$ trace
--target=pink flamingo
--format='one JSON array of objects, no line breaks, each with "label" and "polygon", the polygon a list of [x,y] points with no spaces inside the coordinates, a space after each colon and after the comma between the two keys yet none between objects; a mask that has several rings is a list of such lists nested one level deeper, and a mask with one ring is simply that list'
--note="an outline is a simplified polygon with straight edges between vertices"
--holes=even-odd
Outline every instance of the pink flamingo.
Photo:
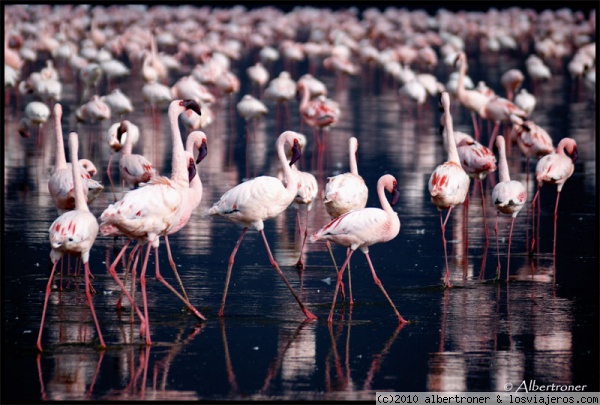
[{"label": "pink flamingo", "polygon": [[[486,245],[488,242],[488,233],[486,217],[485,202],[485,192],[483,186],[483,181],[487,176],[488,173],[496,170],[496,158],[492,151],[474,139],[469,135],[458,131],[454,131],[454,138],[456,142],[457,150],[462,167],[469,177],[475,180],[473,181],[480,186],[482,208]],[[468,196],[464,205],[466,215],[468,212]]]},{"label": "pink flamingo", "polygon": [[495,227],[498,263],[497,270],[497,278],[499,278],[501,266],[500,261],[498,241],[498,222],[500,213],[511,215],[511,225],[509,233],[507,263],[507,271],[506,280],[509,281],[510,267],[510,252],[514,222],[516,217],[523,207],[527,197],[527,193],[525,188],[521,182],[510,179],[506,154],[505,138],[500,134],[495,141],[499,152],[499,182],[494,188],[492,192],[492,199],[497,211]]},{"label": "pink flamingo", "polygon": [[[574,164],[577,159],[578,154],[576,141],[571,138],[563,138],[557,145],[556,151],[541,158],[536,165],[536,178],[538,186],[536,193],[532,201],[532,209],[535,211],[536,200],[539,206],[539,195],[541,187],[544,183],[553,184],[557,186],[557,194],[554,213],[554,232],[553,257],[556,257],[556,245],[557,227],[558,205],[561,191],[566,181],[574,172]],[[534,239],[532,246],[533,251],[533,247]]]},{"label": "pink flamingo", "polygon": [[[333,220],[350,211],[365,208],[368,200],[368,188],[363,178],[359,175],[357,163],[358,141],[354,136],[349,139],[349,162],[350,170],[351,171],[327,178],[327,182],[322,192],[322,196],[326,211]],[[337,273],[338,270],[329,241],[325,241]],[[348,265],[348,271],[350,298],[350,304],[353,305],[350,270],[350,265]],[[344,290],[342,285],[342,298],[344,298]]]},{"label": "pink flamingo", "polygon": [[521,86],[525,78],[523,74],[520,70],[516,69],[510,69],[501,76],[501,86],[505,89],[506,93],[506,98],[512,102],[516,92]]},{"label": "pink flamingo", "polygon": [[493,121],[494,125],[492,132],[490,136],[488,148],[492,149],[495,142],[495,138],[498,133],[500,123],[510,122],[510,116],[514,114],[523,117],[527,117],[527,113],[512,102],[505,98],[496,96],[492,98],[479,110],[479,114],[482,119]]},{"label": "pink flamingo", "polygon": [[477,120],[477,115],[481,108],[485,106],[489,100],[489,97],[475,90],[466,89],[464,84],[467,66],[466,59],[466,54],[460,51],[455,61],[460,63],[459,68],[459,75],[456,95],[460,104],[470,111],[474,128],[475,139],[479,141],[481,130]]},{"label": "pink flamingo", "polygon": [[[52,282],[58,260],[65,254],[74,255],[80,255],[85,271],[85,289],[87,299],[97,330],[101,348],[106,348],[95,312],[92,299],[89,263],[89,254],[98,233],[98,225],[96,217],[90,212],[85,200],[84,189],[80,173],[81,167],[77,164],[72,164],[72,174],[74,183],[75,205],[75,210],[69,211],[62,214],[53,222],[49,229],[49,236],[51,247],[50,258],[53,264],[52,270],[47,284],[41,323],[37,343],[37,350],[42,351],[41,340],[49,296],[52,288]],[[69,136],[69,147],[72,162],[78,162],[78,135],[72,131]]]},{"label": "pink flamingo", "polygon": [[296,96],[296,84],[291,77],[290,73],[286,71],[281,71],[278,77],[274,78],[270,81],[263,94],[265,99],[272,100],[277,103],[276,118],[277,123],[281,125],[280,111],[282,104],[285,108],[286,120],[281,127],[287,126],[289,122],[289,107],[288,102]]},{"label": "pink flamingo", "polygon": [[[453,140],[454,139],[452,118],[450,114],[450,101],[448,92],[443,92],[441,96],[441,103],[444,112],[442,118],[442,134],[445,139],[448,146],[448,160],[435,168],[428,182],[428,187],[432,202],[436,205],[439,211],[446,265],[446,271],[444,285],[451,288],[445,232],[445,227],[453,208],[457,205],[465,201],[468,191],[470,182],[470,178],[461,166],[456,144]],[[442,210],[449,209],[444,221],[442,217]]]},{"label": "pink flamingo", "polygon": [[[120,176],[122,183],[132,189],[138,187],[140,183],[147,183],[150,179],[156,175],[156,171],[152,164],[147,158],[142,155],[132,153],[133,143],[133,136],[130,136],[133,130],[132,124],[127,120],[123,120],[117,130],[117,137],[122,144],[125,136],[125,140],[119,161],[119,166]],[[111,188],[114,187],[111,180]]]},{"label": "pink flamingo", "polygon": [[[155,253],[155,270],[157,279],[185,303],[195,316],[205,321],[204,316],[196,309],[164,279],[160,273],[158,251],[160,236],[168,235],[171,230],[177,226],[185,210],[185,201],[192,178],[191,173],[195,173],[194,159],[184,150],[177,119],[180,114],[188,109],[193,109],[200,114],[199,104],[191,100],[173,100],[169,107],[169,120],[171,124],[172,140],[172,178],[157,176],[144,186],[129,192],[119,201],[110,205],[101,215],[100,233],[105,236],[125,236],[129,238],[109,268],[109,272],[117,282],[130,301],[142,323],[139,333],[146,333],[146,343],[151,344],[145,283],[145,276],[150,250],[153,246]],[[143,315],[135,304],[132,297],[118,278],[115,270],[116,266],[132,239],[138,242],[131,255],[144,244],[148,244],[140,276],[140,280],[145,314]]]},{"label": "pink flamingo", "polygon": [[[48,190],[60,215],[69,210],[73,210],[76,206],[72,164],[71,162],[67,163],[66,160],[63,142],[63,135],[61,122],[62,114],[62,105],[57,102],[54,106],[54,116],[56,144],[55,166],[48,180]],[[92,162],[86,159],[81,159],[77,162],[85,170],[79,170],[83,186],[83,193],[88,205],[103,191],[103,185],[90,177],[96,173],[96,169]]]},{"label": "pink flamingo", "polygon": [[[300,147],[296,132],[286,131],[279,135],[276,144],[277,153],[287,182],[285,187],[277,177],[265,176],[260,176],[237,185],[225,193],[208,211],[208,215],[218,215],[242,226],[243,230],[230,256],[226,279],[219,316],[223,316],[229,282],[236,254],[249,227],[257,230],[262,236],[270,262],[281,277],[298,303],[302,311],[309,320],[317,318],[307,309],[291,286],[275,260],[272,254],[264,232],[264,220],[274,218],[286,209],[293,201],[297,194],[298,186],[298,175],[290,168],[300,157]],[[284,148],[285,142],[292,146],[292,158],[288,164]]]},{"label": "pink flamingo", "polygon": [[[387,242],[395,238],[400,230],[400,221],[398,215],[391,207],[397,203],[399,196],[398,184],[394,176],[387,174],[380,177],[377,184],[377,191],[382,209],[373,207],[365,208],[348,212],[331,221],[311,236],[311,243],[320,240],[332,241],[348,248],[346,259],[338,275],[332,305],[328,319],[328,323],[332,322],[333,315],[338,291],[341,285],[344,271],[352,255],[359,248],[365,255],[375,283],[382,292],[392,307],[401,324],[408,323],[398,311],[377,276],[369,255],[369,246],[374,244]],[[385,189],[392,194],[391,204],[386,200]]]}]

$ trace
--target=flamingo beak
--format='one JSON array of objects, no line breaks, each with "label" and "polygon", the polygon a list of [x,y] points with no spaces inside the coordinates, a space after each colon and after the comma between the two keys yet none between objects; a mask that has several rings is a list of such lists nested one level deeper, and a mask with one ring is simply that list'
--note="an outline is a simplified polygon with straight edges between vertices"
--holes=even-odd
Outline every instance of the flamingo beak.
[{"label": "flamingo beak", "polygon": [[196,164],[200,163],[206,156],[207,154],[207,145],[206,140],[203,140],[201,145],[199,148],[199,153],[196,162]]},{"label": "flamingo beak", "polygon": [[290,167],[300,158],[301,154],[301,148],[298,140],[296,139],[295,138],[294,143],[294,144],[292,148],[292,156],[289,165],[291,166]]},{"label": "flamingo beak", "polygon": [[188,166],[188,168],[189,182],[191,183],[194,178],[197,174],[196,166],[195,165],[193,159],[190,159]]},{"label": "flamingo beak", "polygon": [[127,126],[123,120],[117,130],[117,138],[119,142],[119,143],[123,143],[122,139],[122,135],[127,132]]},{"label": "flamingo beak", "polygon": [[578,157],[578,152],[577,147],[574,147],[574,148],[570,155],[571,158],[573,163],[575,163]]},{"label": "flamingo beak", "polygon": [[182,104],[186,109],[191,110],[195,112],[199,115],[201,115],[201,110],[199,104],[194,100],[183,100]]},{"label": "flamingo beak", "polygon": [[398,185],[395,181],[391,193],[391,201],[390,203],[393,207],[399,200],[400,196],[400,192],[398,186]]}]

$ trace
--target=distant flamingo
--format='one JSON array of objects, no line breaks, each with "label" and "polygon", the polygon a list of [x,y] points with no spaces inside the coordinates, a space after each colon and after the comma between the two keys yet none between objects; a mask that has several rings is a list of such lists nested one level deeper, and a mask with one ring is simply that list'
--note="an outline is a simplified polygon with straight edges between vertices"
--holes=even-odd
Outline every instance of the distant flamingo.
[{"label": "distant flamingo", "polygon": [[[272,254],[264,232],[264,220],[274,218],[285,210],[293,201],[297,193],[298,185],[298,175],[289,167],[300,158],[300,147],[294,131],[286,131],[279,135],[276,144],[277,153],[287,182],[287,186],[283,186],[282,182],[276,177],[260,176],[242,183],[227,191],[208,211],[208,215],[218,215],[243,226],[242,232],[230,256],[225,285],[220,309],[218,313],[220,317],[224,316],[224,310],[231,273],[237,251],[249,227],[257,230],[262,236],[270,262],[278,273],[297,301],[302,311],[309,320],[317,318],[307,309],[298,296],[279,267]],[[293,152],[290,162],[287,161],[284,149],[285,142],[292,146]]]},{"label": "distant flamingo", "polygon": [[528,92],[526,88],[522,88],[516,95],[514,99],[514,103],[523,110],[530,116],[533,111],[537,103],[536,97],[532,94]]},{"label": "distant flamingo", "polygon": [[[450,101],[448,92],[443,92],[441,96],[441,104],[444,112],[442,118],[441,126],[442,134],[445,139],[448,146],[448,160],[435,168],[428,182],[428,187],[432,202],[436,205],[439,211],[446,265],[446,271],[444,285],[451,288],[445,232],[445,227],[453,208],[457,205],[464,202],[469,188],[470,178],[461,166],[456,145],[453,141],[453,122],[450,113]],[[444,221],[442,217],[442,210],[449,209]]]},{"label": "distant flamingo", "polygon": [[[52,224],[49,229],[51,249],[50,256],[53,266],[47,285],[41,322],[36,346],[38,350],[42,351],[41,341],[45,317],[49,296],[52,289],[52,283],[57,263],[63,254],[80,255],[85,271],[85,288],[87,300],[96,326],[101,347],[106,348],[95,312],[92,300],[89,263],[89,255],[99,230],[96,217],[90,212],[86,203],[84,193],[79,164],[72,164],[72,174],[74,181],[75,209],[60,215]],[[69,136],[69,143],[71,162],[78,162],[78,135],[72,131]]]},{"label": "distant flamingo", "polygon": [[246,71],[248,77],[251,81],[254,87],[258,89],[258,97],[262,96],[262,92],[265,85],[268,81],[270,76],[268,71],[261,62],[257,62],[257,63],[247,68]]},{"label": "distant flamingo", "polygon": [[[536,165],[536,178],[538,186],[536,193],[532,201],[533,212],[535,212],[536,201],[538,205],[538,216],[539,214],[539,195],[541,187],[544,183],[553,184],[557,186],[557,196],[555,204],[554,217],[554,232],[553,257],[556,257],[556,245],[557,227],[558,205],[561,191],[565,183],[574,171],[574,164],[577,159],[578,154],[576,141],[571,138],[563,138],[557,145],[556,151],[541,158]],[[534,237],[533,243],[536,242]]]},{"label": "distant flamingo", "polygon": [[[400,221],[398,215],[391,207],[397,203],[399,196],[399,191],[397,181],[392,175],[387,174],[380,177],[377,184],[377,191],[382,209],[372,207],[360,209],[348,212],[333,220],[311,236],[311,243],[320,240],[332,241],[348,248],[347,257],[338,275],[332,305],[328,319],[328,323],[332,322],[333,315],[338,291],[342,282],[343,273],[352,255],[359,248],[365,255],[375,283],[382,292],[392,307],[400,323],[408,323],[398,311],[377,276],[369,255],[369,246],[374,244],[387,242],[395,238],[400,230]],[[385,190],[392,194],[391,206],[386,198]]]},{"label": "distant flamingo", "polygon": [[[122,136],[118,136],[118,132],[122,122],[116,122],[111,125],[108,130],[106,135],[108,144],[111,150],[106,172],[113,190],[113,195],[116,202],[116,195],[112,186],[111,165],[114,153],[119,152],[124,146]],[[130,122],[125,141],[130,140],[133,146],[135,146],[139,139],[139,127],[136,125]]]},{"label": "distant flamingo", "polygon": [[516,217],[523,207],[527,197],[527,193],[525,188],[521,182],[510,179],[506,154],[506,149],[504,137],[500,134],[495,141],[499,152],[499,183],[497,183],[492,192],[492,199],[497,211],[495,228],[498,263],[497,270],[497,278],[499,278],[501,266],[500,261],[498,241],[498,221],[500,213],[512,215],[509,234],[507,261],[507,271],[506,280],[509,281],[510,267],[510,252],[514,222]]},{"label": "distant flamingo", "polygon": [[553,152],[554,148],[552,139],[546,130],[530,120],[526,120],[514,114],[509,117],[512,123],[512,129],[508,139],[515,141],[523,155],[526,157],[526,183],[529,183],[529,164],[531,156],[539,158]]},{"label": "distant flamingo", "polygon": [[99,98],[108,105],[111,111],[112,116],[122,116],[133,111],[133,105],[129,97],[128,97],[119,89],[115,89],[109,94]]},{"label": "distant flamingo", "polygon": [[[365,208],[368,200],[368,188],[363,178],[359,175],[357,163],[358,141],[354,136],[349,139],[349,162],[350,170],[351,171],[327,178],[327,182],[322,192],[322,196],[326,211],[332,219],[334,219],[352,210],[361,209]],[[348,266],[348,271],[350,298],[350,304],[353,304],[350,270],[350,266]],[[326,241],[328,250],[337,272],[337,267],[329,241]],[[344,297],[343,283],[342,285],[342,297]]]},{"label": "distant flamingo", "polygon": [[476,90],[470,90],[466,89],[464,84],[465,80],[467,66],[466,59],[466,54],[463,52],[459,52],[455,62],[459,62],[459,75],[456,95],[461,105],[471,112],[474,129],[475,139],[479,142],[481,131],[481,129],[477,119],[477,114],[481,109],[489,100],[489,98]]},{"label": "distant flamingo", "polygon": [[523,117],[527,117],[527,113],[508,99],[496,96],[492,98],[479,110],[479,114],[482,119],[493,121],[494,125],[492,133],[489,140],[488,148],[492,149],[495,142],[495,138],[498,134],[500,123],[510,122],[510,116],[513,114]]},{"label": "distant flamingo", "polygon": [[[62,116],[62,105],[57,102],[54,106],[54,115],[56,147],[55,156],[55,165],[48,180],[48,189],[54,203],[58,211],[59,215],[76,208],[75,193],[73,177],[72,162],[67,163],[64,150],[62,126],[61,122]],[[79,171],[82,180],[84,197],[87,204],[91,203],[103,190],[103,186],[91,177],[96,171],[95,167],[92,162],[86,159],[80,159],[78,162],[80,166],[88,166]]]},{"label": "distant flamingo", "polygon": [[510,69],[501,76],[501,85],[505,90],[507,100],[513,101],[514,96],[516,92],[521,86],[525,78],[523,74],[520,70],[516,69]]},{"label": "distant flamingo", "polygon": [[100,121],[111,118],[111,112],[110,107],[97,95],[93,95],[91,100],[83,104],[76,109],[75,114],[78,121],[83,122],[95,122]]},{"label": "distant flamingo", "polygon": [[[290,120],[289,115],[289,107],[288,102],[296,96],[296,84],[291,77],[290,73],[286,71],[282,71],[278,76],[270,81],[263,94],[265,99],[277,102],[276,119],[277,124],[284,128],[288,125]],[[282,105],[285,107],[285,114],[286,112],[285,122],[282,123],[280,110]]]},{"label": "distant flamingo", "polygon": [[[121,152],[121,156],[119,160],[119,168],[121,181],[131,189],[135,188],[141,183],[146,183],[156,175],[156,171],[150,161],[142,155],[132,153],[133,143],[133,137],[129,136],[134,128],[129,120],[123,120],[117,131],[117,137],[122,143],[122,138],[125,137],[124,145]],[[111,181],[111,187],[113,186]]]},{"label": "distant flamingo", "polygon": [[[170,230],[177,226],[185,210],[185,201],[192,178],[191,174],[195,172],[195,166],[193,157],[186,153],[183,147],[177,119],[180,114],[190,108],[200,113],[199,105],[194,101],[188,100],[173,100],[169,108],[169,120],[171,125],[172,139],[172,178],[162,177],[156,177],[145,186],[128,192],[122,199],[106,208],[100,218],[101,222],[100,231],[104,236],[125,236],[130,239],[123,247],[110,267],[109,271],[131,303],[142,322],[139,333],[146,333],[146,343],[151,344],[148,316],[148,308],[145,284],[145,276],[150,250],[153,246],[155,253],[155,270],[157,279],[185,303],[195,316],[204,321],[204,316],[197,310],[160,275],[158,249],[160,237],[168,234]],[[115,268],[132,239],[139,243],[133,250],[136,250],[148,242],[148,244],[140,276],[140,280],[145,314],[141,314],[139,308],[135,305],[132,297],[117,276]]]}]

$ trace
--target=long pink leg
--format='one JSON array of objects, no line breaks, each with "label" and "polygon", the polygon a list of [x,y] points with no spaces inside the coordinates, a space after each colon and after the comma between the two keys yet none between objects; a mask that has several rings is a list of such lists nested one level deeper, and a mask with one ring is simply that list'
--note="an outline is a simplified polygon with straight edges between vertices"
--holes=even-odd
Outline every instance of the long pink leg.
[{"label": "long pink leg", "polygon": [[509,233],[508,249],[507,258],[507,276],[506,280],[508,283],[509,279],[509,275],[510,271],[509,272],[510,264],[510,252],[511,248],[512,234],[515,218],[513,215],[511,222],[511,225]]},{"label": "long pink leg", "polygon": [[492,133],[490,137],[490,139],[488,147],[491,151],[492,150],[495,142],[495,139],[498,133],[499,127],[499,122],[495,122],[494,125]]},{"label": "long pink leg", "polygon": [[140,282],[143,302],[144,308],[144,314],[146,321],[146,344],[149,345],[151,344],[148,312],[148,308],[146,288],[146,271],[150,252],[152,243],[149,242],[147,248],[143,264],[142,265],[142,269],[140,275]]},{"label": "long pink leg", "polygon": [[539,224],[537,221],[536,214],[536,204],[539,205],[539,198],[540,188],[538,184],[538,187],[531,204],[532,210],[532,240],[530,250],[530,254],[532,254],[535,246],[536,244],[536,231]]},{"label": "long pink leg", "polygon": [[114,200],[115,203],[117,201],[117,197],[115,192],[114,190],[114,186],[111,175],[111,164],[113,156],[113,153],[111,153],[109,157],[109,160],[107,166],[107,170],[106,172],[111,186],[111,190],[113,194]]},{"label": "long pink leg", "polygon": [[300,218],[300,212],[299,214],[300,209],[298,208],[296,211],[296,217],[299,230],[300,237],[303,238],[302,241],[299,259],[298,260],[296,264],[296,268],[300,269],[304,269],[304,264],[302,260],[302,255],[305,243],[307,237],[308,225],[308,210],[307,208],[306,219],[306,227],[302,233],[302,228]]},{"label": "long pink leg", "polygon": [[349,249],[347,253],[347,256],[337,277],[336,286],[334,292],[334,296],[332,302],[332,304],[328,318],[328,323],[332,323],[333,315],[338,291],[340,286],[342,282],[343,273],[345,270],[349,262],[350,258],[354,252],[354,250]]},{"label": "long pink leg", "polygon": [[496,275],[496,279],[499,279],[501,267],[500,259],[499,254],[499,242],[498,229],[499,213],[497,212],[496,220],[494,229],[496,237],[497,257],[498,261]]},{"label": "long pink leg", "polygon": [[318,318],[308,310],[302,302],[289,283],[287,279],[279,267],[272,254],[269,247],[264,230],[259,230],[260,234],[261,234],[266,247],[269,258],[271,264],[276,270],[279,274],[287,286],[298,303],[302,311],[308,319],[313,320]]},{"label": "long pink leg", "polygon": [[178,292],[164,279],[160,273],[159,265],[158,246],[155,249],[155,268],[156,278],[161,282],[172,292],[181,300],[185,303],[189,310],[198,318],[202,320],[206,320],[206,318],[185,298]]},{"label": "long pink leg", "polygon": [[179,275],[176,269],[176,266],[173,260],[167,235],[164,236],[164,237],[168,255],[168,259],[172,269],[179,284],[186,302],[189,303],[189,299]]},{"label": "long pink leg", "polygon": [[110,267],[109,272],[120,287],[122,292],[126,295],[141,321],[140,332],[141,336],[144,333],[145,329],[146,318],[142,314],[138,307],[135,305],[134,300],[127,290],[123,283],[118,277],[116,273],[115,268],[121,257],[124,253],[126,249],[131,241],[129,239],[123,247]]},{"label": "long pink leg", "polygon": [[475,112],[471,112],[471,114],[474,130],[475,140],[478,141],[480,140],[480,129],[477,117],[477,115]]},{"label": "long pink leg", "polygon": [[480,186],[481,196],[482,210],[484,226],[485,234],[485,240],[486,246],[489,242],[489,235],[487,225],[487,219],[485,204],[485,193],[482,179],[478,179],[478,182]]},{"label": "long pink leg", "polygon": [[[127,279],[131,268],[132,273],[131,292],[131,296],[134,297],[135,287],[135,268],[137,267],[137,263],[140,255],[138,251],[141,246],[138,242],[130,252],[129,257],[126,263],[124,263],[125,267],[125,271],[124,275],[123,284],[127,283]],[[117,309],[121,309],[121,304],[123,293],[122,291],[116,304]],[[136,252],[138,253],[136,256]]]},{"label": "long pink leg", "polygon": [[230,256],[229,261],[225,284],[222,300],[221,306],[218,315],[220,317],[224,316],[224,310],[228,288],[229,283],[236,253],[246,233],[248,228],[244,227],[240,236]]},{"label": "long pink leg", "polygon": [[448,260],[447,249],[447,244],[445,234],[445,227],[448,220],[452,211],[453,207],[449,207],[446,219],[442,221],[442,211],[440,211],[440,219],[442,234],[442,238],[445,255],[446,272],[445,277],[444,283],[445,287],[452,287],[450,280],[450,276]]},{"label": "long pink leg", "polygon": [[554,232],[553,253],[553,257],[557,256],[556,255],[556,249],[557,229],[557,224],[558,210],[558,206],[560,195],[560,191],[557,192],[557,197],[555,205],[554,216]]},{"label": "long pink leg", "polygon": [[[350,261],[348,261],[347,267],[348,273],[348,277],[349,293],[350,297],[349,298],[349,304],[351,307],[354,303],[352,290],[351,277],[351,268]],[[347,248],[347,250],[350,250],[350,248]]]},{"label": "long pink leg", "polygon": [[107,348],[103,338],[98,320],[95,311],[93,304],[92,297],[90,289],[91,284],[90,279],[90,275],[89,262],[84,263],[85,280],[86,290],[86,295],[92,315],[96,326],[100,343],[101,348]]},{"label": "long pink leg", "polygon": [[372,273],[373,278],[375,283],[380,289],[392,307],[398,319],[401,324],[406,323],[408,322],[401,316],[396,307],[387,293],[384,288],[383,285],[377,276],[373,265],[372,264],[369,254],[366,251],[365,255]]},{"label": "long pink leg", "polygon": [[[326,245],[332,259],[334,267],[336,271],[336,275],[339,275],[339,270],[336,263],[335,259],[333,255],[331,245],[329,241],[326,241]],[[343,281],[341,281],[341,292],[342,300],[345,300],[345,290]]]},{"label": "long pink leg", "polygon": [[41,341],[44,323],[47,307],[49,296],[50,295],[53,278],[56,268],[57,262],[59,261],[55,261],[53,265],[51,273],[47,284],[45,297],[42,315],[41,323],[39,331],[37,343],[36,345],[38,350],[41,352],[44,350],[42,350]]}]

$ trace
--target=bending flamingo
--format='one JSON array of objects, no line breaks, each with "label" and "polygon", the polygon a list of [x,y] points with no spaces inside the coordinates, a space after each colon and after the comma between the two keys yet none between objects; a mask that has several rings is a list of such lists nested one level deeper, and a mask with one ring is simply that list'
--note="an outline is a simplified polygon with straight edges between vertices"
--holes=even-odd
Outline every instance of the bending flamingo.
[{"label": "bending flamingo", "polygon": [[[343,273],[352,255],[359,248],[365,255],[375,283],[382,292],[392,307],[401,324],[408,322],[399,313],[377,276],[369,255],[369,246],[378,243],[388,242],[396,237],[400,230],[400,221],[398,215],[391,207],[397,203],[399,196],[397,180],[391,175],[387,174],[380,177],[377,184],[377,191],[382,209],[371,207],[348,212],[333,220],[311,236],[311,241],[325,240],[334,242],[348,248],[346,259],[338,275],[332,305],[328,319],[328,323],[332,322],[333,315],[338,291],[342,282]],[[391,204],[387,201],[384,189],[392,194]]]},{"label": "bending flamingo", "polygon": [[[191,180],[196,173],[195,169],[194,158],[184,150],[177,120],[178,116],[189,108],[201,113],[198,104],[190,100],[173,100],[169,107],[169,117],[172,135],[172,178],[157,176],[144,186],[128,192],[122,199],[108,207],[101,215],[100,233],[105,236],[125,236],[129,238],[111,265],[109,271],[129,300],[142,321],[139,333],[146,333],[146,343],[151,344],[145,283],[145,276],[150,250],[153,246],[155,254],[155,270],[157,279],[185,303],[196,317],[205,321],[205,317],[171,286],[160,274],[158,252],[160,237],[166,235],[177,226],[185,210],[185,201]],[[132,239],[139,242],[133,251],[148,243],[140,277],[140,281],[144,306],[144,316],[140,311],[116,274],[115,268]]]},{"label": "bending flamingo", "polygon": [[509,281],[510,267],[510,252],[514,222],[516,217],[523,207],[527,197],[527,193],[525,187],[521,182],[510,179],[506,154],[505,138],[500,134],[495,141],[499,152],[499,182],[494,188],[492,192],[492,199],[497,211],[495,227],[498,263],[497,270],[497,279],[499,276],[501,267],[500,262],[498,240],[498,222],[500,213],[511,215],[511,225],[509,233],[507,261],[507,271],[506,280]]},{"label": "bending flamingo", "polygon": [[[428,182],[428,187],[432,202],[436,205],[439,211],[446,266],[444,285],[451,288],[445,232],[445,227],[453,208],[457,205],[464,202],[468,192],[470,182],[470,178],[461,166],[456,145],[453,141],[453,125],[452,118],[450,114],[450,101],[448,92],[443,92],[441,96],[441,104],[444,112],[442,117],[441,124],[442,135],[445,139],[448,146],[448,160],[442,164],[436,167]],[[449,209],[444,221],[442,217],[442,210]]]},{"label": "bending flamingo", "polygon": [[[574,164],[577,159],[578,154],[576,141],[571,138],[563,138],[558,144],[555,152],[541,158],[536,165],[536,177],[538,188],[532,202],[532,208],[534,213],[537,200],[539,213],[539,195],[541,187],[544,183],[553,184],[557,186],[557,194],[554,213],[554,230],[553,257],[556,257],[556,245],[557,227],[558,205],[561,191],[566,181],[574,173]],[[535,237],[533,242],[535,244]]]},{"label": "bending flamingo", "polygon": [[[134,136],[130,136],[135,127],[127,120],[123,120],[117,130],[117,137],[123,145],[123,137],[126,137],[119,161],[119,170],[122,183],[132,189],[136,188],[141,183],[145,183],[155,176],[156,172],[151,162],[143,155],[132,153],[133,143]],[[111,185],[112,188],[112,180]]]},{"label": "bending flamingo", "polygon": [[[58,260],[65,254],[80,255],[85,271],[85,288],[86,296],[96,327],[101,348],[106,348],[95,312],[92,299],[89,263],[89,255],[96,238],[99,229],[96,217],[90,212],[85,200],[83,183],[80,175],[81,167],[77,164],[71,165],[74,184],[75,204],[75,210],[66,212],[58,217],[49,228],[49,236],[51,247],[50,258],[53,264],[52,270],[47,284],[41,323],[36,346],[42,352],[41,340],[49,296],[52,288],[52,282]],[[78,135],[72,131],[69,136],[69,147],[72,162],[78,162]]]},{"label": "bending flamingo", "polygon": [[[274,218],[286,209],[293,201],[297,193],[298,185],[298,175],[289,167],[300,158],[300,147],[296,132],[286,131],[279,135],[276,144],[277,153],[287,182],[285,188],[279,178],[268,176],[260,176],[242,183],[227,191],[208,211],[208,215],[218,215],[242,226],[243,230],[230,256],[221,306],[219,312],[221,318],[224,314],[224,310],[231,273],[237,251],[249,227],[257,230],[262,236],[270,262],[281,277],[298,303],[302,311],[309,320],[317,318],[307,309],[291,286],[275,260],[272,254],[264,232],[264,220]],[[288,163],[284,149],[285,142],[292,146],[293,152],[290,162]]]},{"label": "bending flamingo", "polygon": [[[343,173],[332,177],[328,177],[322,195],[325,208],[330,217],[334,219],[352,210],[362,209],[366,207],[368,196],[368,188],[363,178],[359,175],[357,163],[358,141],[354,136],[349,139],[349,160],[350,172]],[[350,270],[350,266],[348,266],[348,272],[350,296],[350,304],[353,304]],[[329,241],[326,241],[328,250],[333,261],[336,272],[338,271]],[[342,297],[344,297],[343,283],[342,285]]]}]

